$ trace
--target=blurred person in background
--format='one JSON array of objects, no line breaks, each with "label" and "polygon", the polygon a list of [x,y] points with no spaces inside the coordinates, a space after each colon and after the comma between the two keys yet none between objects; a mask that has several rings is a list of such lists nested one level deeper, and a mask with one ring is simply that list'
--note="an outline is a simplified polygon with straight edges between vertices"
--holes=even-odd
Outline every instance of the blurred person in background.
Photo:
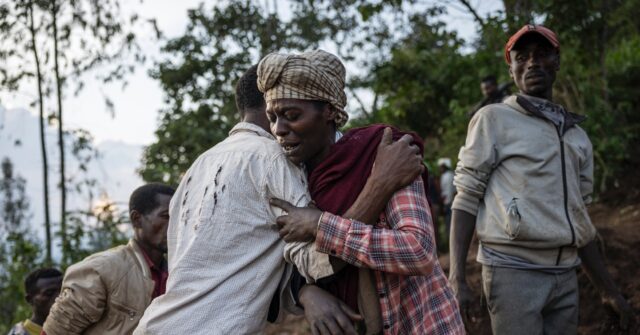
[{"label": "blurred person in background", "polygon": [[500,103],[508,96],[510,95],[510,88],[514,83],[510,81],[502,84],[498,84],[496,77],[497,76],[491,75],[481,78],[480,88],[483,96],[483,100],[478,103],[470,110],[468,114],[470,118],[479,110],[483,107],[489,105],[489,104]]},{"label": "blurred person in background", "polygon": [[62,292],[56,300],[44,325],[44,332],[48,335],[96,334],[105,335],[129,334],[134,330],[147,307],[153,299],[164,294],[168,275],[165,255],[167,251],[167,226],[169,218],[169,203],[175,191],[172,187],[157,183],[150,183],[137,188],[129,198],[129,215],[135,236],[127,244],[94,254],[71,266],[66,271],[62,285]]},{"label": "blurred person in background", "polygon": [[32,309],[32,317],[17,324],[9,331],[8,335],[41,335],[42,327],[57,296],[59,295],[62,282],[63,275],[58,269],[52,268],[42,268],[29,273],[24,282],[26,296],[25,299]]}]

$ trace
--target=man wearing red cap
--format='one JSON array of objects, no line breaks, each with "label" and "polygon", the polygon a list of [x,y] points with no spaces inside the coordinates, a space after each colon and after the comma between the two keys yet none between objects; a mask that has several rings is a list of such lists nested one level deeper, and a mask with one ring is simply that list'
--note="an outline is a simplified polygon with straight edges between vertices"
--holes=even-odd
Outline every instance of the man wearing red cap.
[{"label": "man wearing red cap", "polygon": [[454,201],[451,235],[451,262],[450,281],[457,294],[462,314],[466,316],[472,296],[465,278],[465,261],[474,229],[480,242],[477,259],[482,265],[482,289],[487,302],[494,334],[576,334],[578,319],[578,288],[575,268],[581,265],[601,294],[603,302],[620,314],[620,327],[627,328],[631,311],[606,270],[596,244],[596,231],[589,218],[586,206],[590,202],[593,185],[593,161],[592,146],[585,131],[578,126],[586,117],[571,113],[552,101],[552,88],[560,63],[560,44],[556,34],[544,26],[526,25],[510,38],[505,47],[505,56],[510,74],[520,92],[505,99],[504,103],[488,105],[477,112],[470,122],[465,145],[461,148],[454,180],[458,193]]}]

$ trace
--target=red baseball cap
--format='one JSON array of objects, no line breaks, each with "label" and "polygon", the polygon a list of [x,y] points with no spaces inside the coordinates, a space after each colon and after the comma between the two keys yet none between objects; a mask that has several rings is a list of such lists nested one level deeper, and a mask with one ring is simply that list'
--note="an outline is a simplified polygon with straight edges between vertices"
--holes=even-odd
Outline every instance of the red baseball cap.
[{"label": "red baseball cap", "polygon": [[530,33],[536,33],[541,35],[547,39],[552,45],[556,50],[560,51],[560,44],[556,33],[549,29],[541,25],[527,24],[521,28],[518,32],[511,36],[505,46],[505,59],[507,64],[511,64],[510,52],[518,40],[523,36]]}]

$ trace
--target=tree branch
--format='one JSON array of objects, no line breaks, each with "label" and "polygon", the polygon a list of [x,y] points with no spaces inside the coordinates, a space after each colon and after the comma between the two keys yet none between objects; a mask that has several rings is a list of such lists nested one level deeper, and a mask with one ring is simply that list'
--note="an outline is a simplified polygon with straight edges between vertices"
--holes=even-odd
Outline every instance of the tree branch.
[{"label": "tree branch", "polygon": [[459,0],[459,1],[473,16],[476,21],[480,24],[482,28],[484,28],[486,24],[482,18],[481,18],[477,12],[471,5],[468,0]]},{"label": "tree branch", "polygon": [[349,93],[353,96],[360,106],[361,110],[367,119],[371,119],[371,115],[368,111],[363,102],[355,92],[353,89],[349,88],[348,89]]}]

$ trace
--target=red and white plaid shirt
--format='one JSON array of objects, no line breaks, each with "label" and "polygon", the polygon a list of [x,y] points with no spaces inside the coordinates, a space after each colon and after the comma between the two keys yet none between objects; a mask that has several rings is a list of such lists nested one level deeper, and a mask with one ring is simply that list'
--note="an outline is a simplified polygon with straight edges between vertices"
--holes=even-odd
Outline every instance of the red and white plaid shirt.
[{"label": "red and white plaid shirt", "polygon": [[437,256],[431,215],[422,180],[419,178],[409,186],[395,193],[387,205],[385,212],[381,214],[376,226],[367,225],[358,221],[347,219],[325,212],[319,223],[316,239],[317,251],[330,254],[356,266],[374,269],[382,315],[384,334],[464,334],[465,330],[459,311],[458,304],[440,265]]}]

